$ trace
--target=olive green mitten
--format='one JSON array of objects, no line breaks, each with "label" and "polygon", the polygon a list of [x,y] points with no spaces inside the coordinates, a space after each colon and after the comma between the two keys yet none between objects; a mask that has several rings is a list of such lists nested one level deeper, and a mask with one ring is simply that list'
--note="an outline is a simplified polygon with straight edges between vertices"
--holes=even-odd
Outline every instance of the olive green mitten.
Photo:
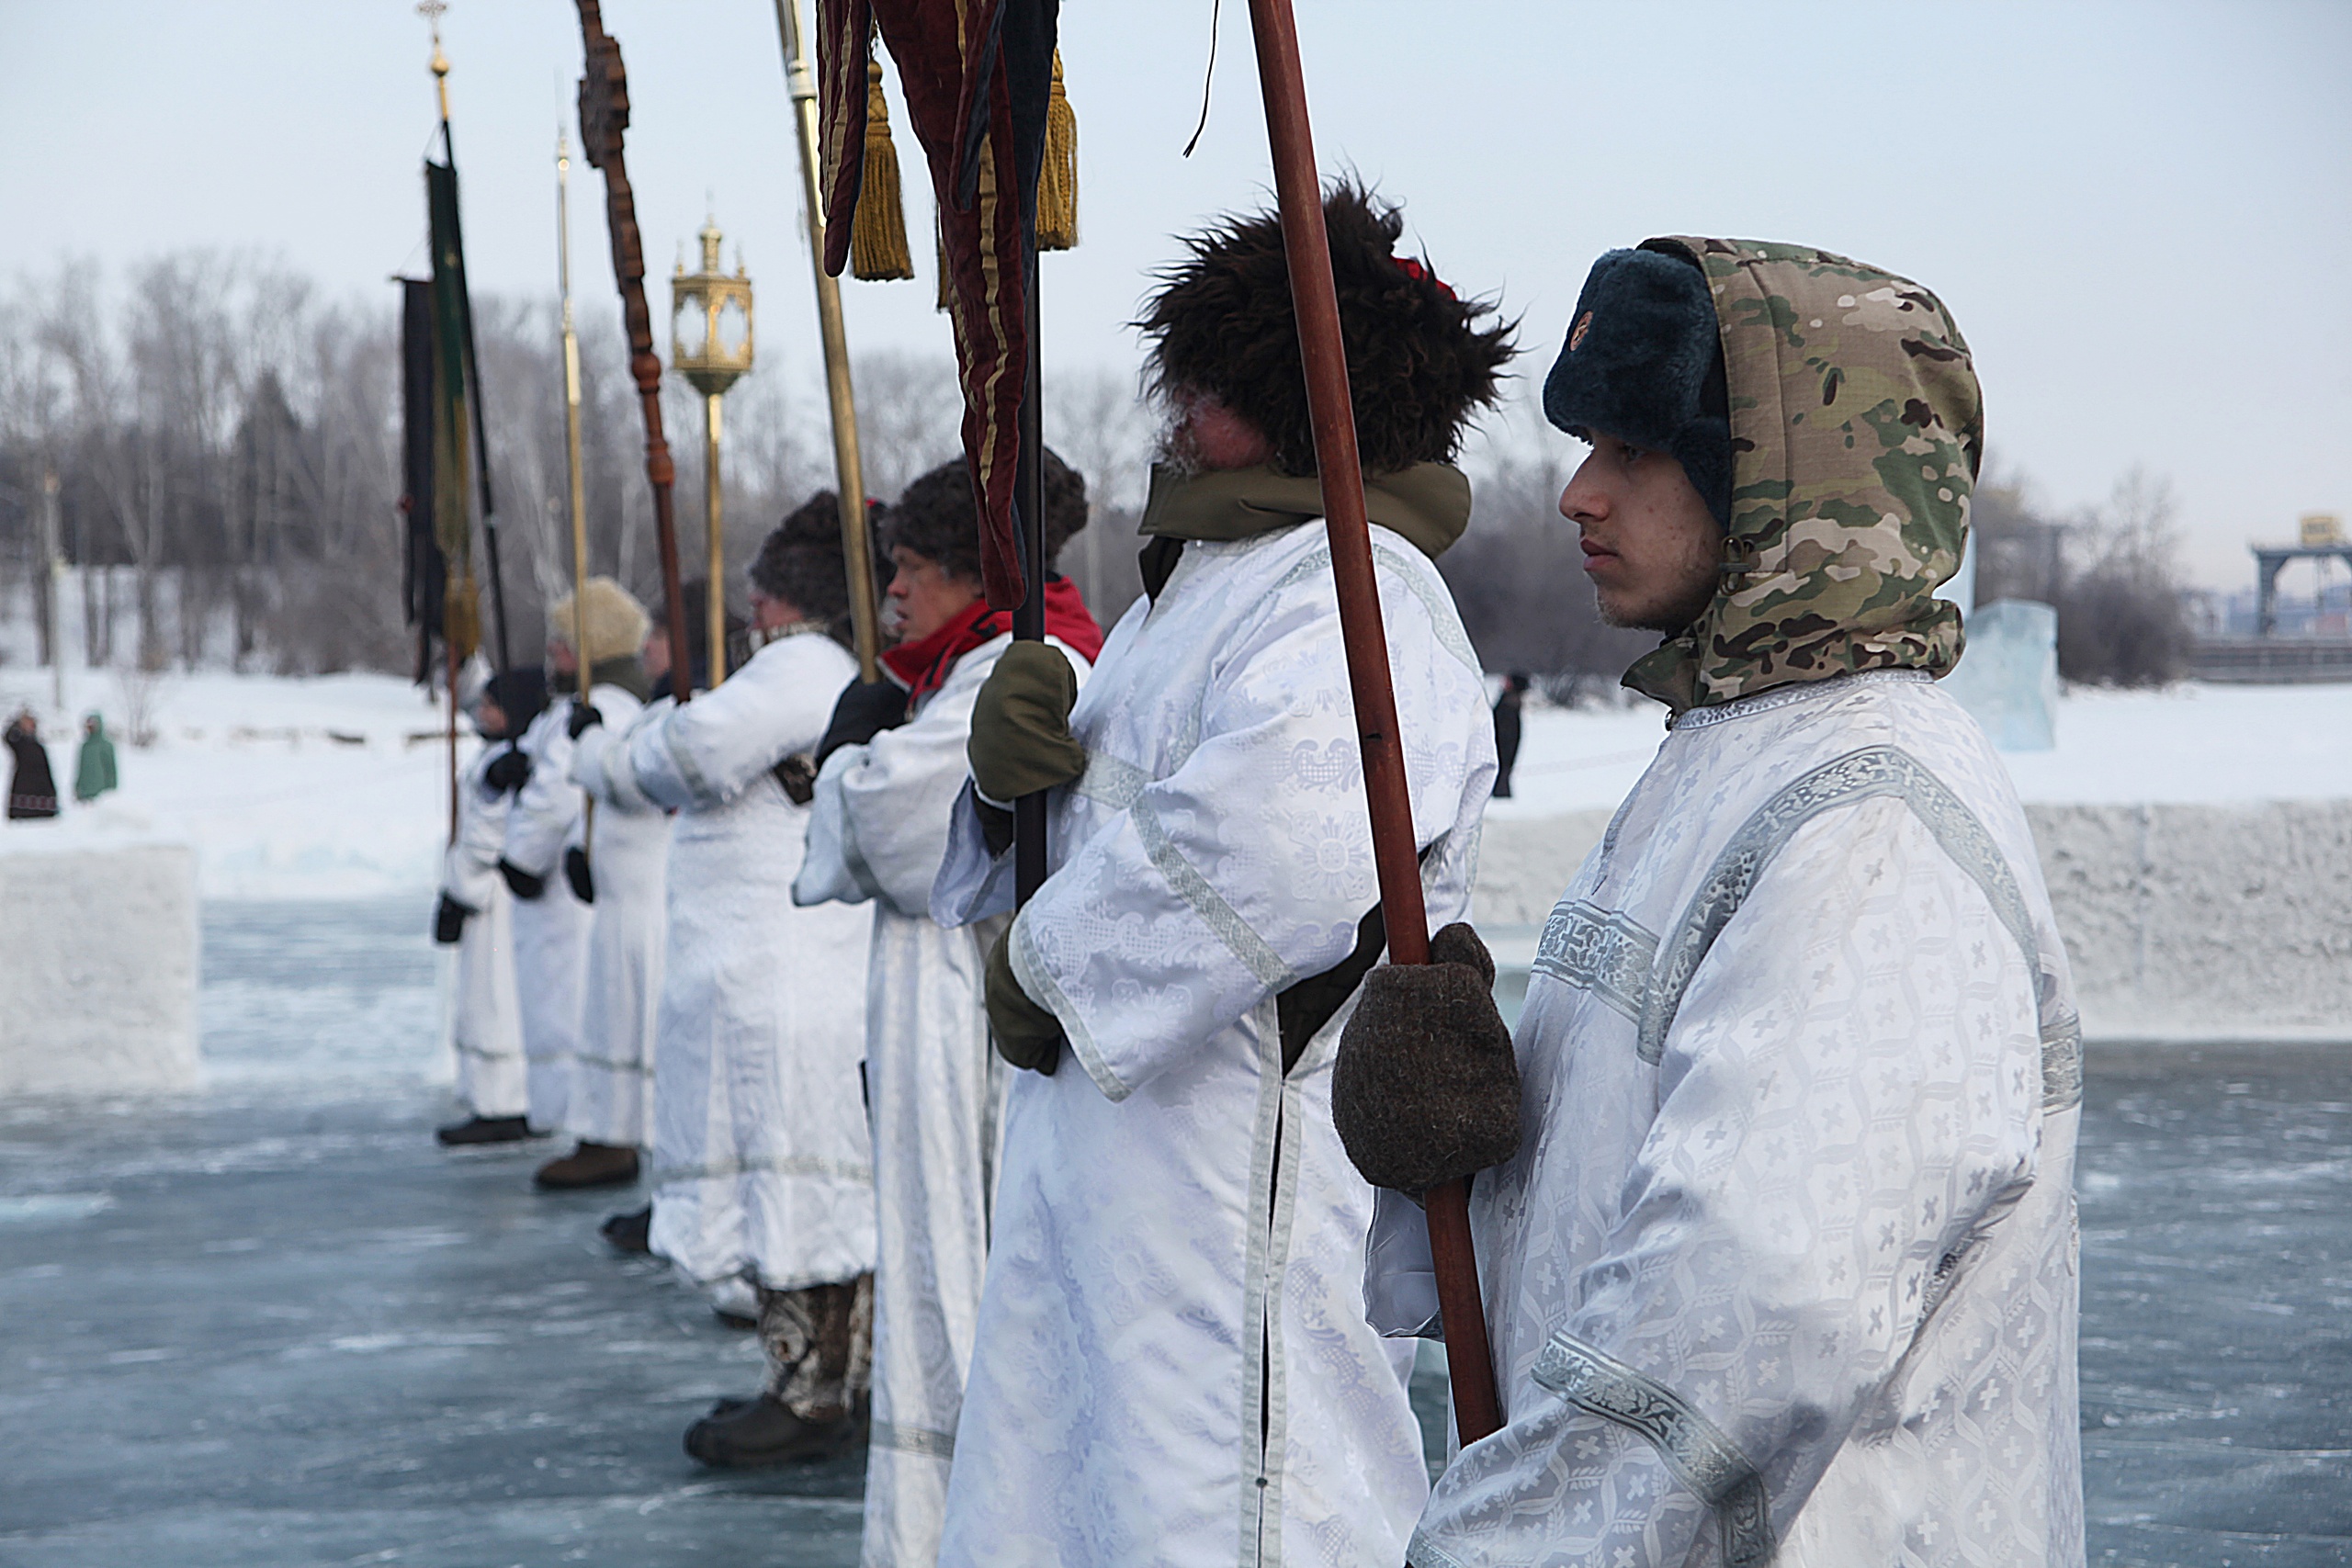
[{"label": "olive green mitten", "polygon": [[1087,767],[1087,753],[1071,733],[1068,719],[1079,691],[1076,673],[1060,650],[1042,642],[1014,641],[1000,657],[977,696],[967,747],[972,776],[982,796],[1002,804],[1076,780]]},{"label": "olive green mitten", "polygon": [[1051,1076],[1057,1068],[1063,1040],[1062,1027],[1053,1013],[1029,998],[1014,975],[1010,959],[1010,927],[998,939],[988,959],[984,986],[985,1005],[996,1050],[1010,1065]]},{"label": "olive green mitten", "polygon": [[1373,1185],[1415,1194],[1511,1158],[1520,1143],[1520,1083],[1511,1035],[1492,998],[1494,960],[1470,926],[1460,922],[1443,928],[1431,941],[1430,964],[1416,966],[1381,965],[1368,973],[1356,1010],[1342,1031],[1333,1070],[1333,1120],[1345,1149],[1359,1172]]}]

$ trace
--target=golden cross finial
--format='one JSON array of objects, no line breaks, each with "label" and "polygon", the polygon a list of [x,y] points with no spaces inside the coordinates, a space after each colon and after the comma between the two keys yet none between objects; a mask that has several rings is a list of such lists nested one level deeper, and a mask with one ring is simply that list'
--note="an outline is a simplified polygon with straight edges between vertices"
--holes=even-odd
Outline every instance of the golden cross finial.
[{"label": "golden cross finial", "polygon": [[449,8],[446,0],[419,0],[415,9],[427,19],[431,31],[433,49],[430,68],[436,80],[442,118],[445,122],[448,119],[447,77],[450,68],[449,62],[442,48],[439,28],[440,17]]}]

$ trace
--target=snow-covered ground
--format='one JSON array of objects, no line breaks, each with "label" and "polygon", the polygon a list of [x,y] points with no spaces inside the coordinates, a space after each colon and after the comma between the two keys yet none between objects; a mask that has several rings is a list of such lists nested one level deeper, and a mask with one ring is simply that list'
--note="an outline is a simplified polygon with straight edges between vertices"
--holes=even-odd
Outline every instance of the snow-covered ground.
[{"label": "snow-covered ground", "polygon": [[[0,832],[0,852],[153,840],[190,843],[198,850],[199,890],[206,898],[345,897],[430,890],[447,830],[447,784],[442,715],[422,692],[392,676],[352,675],[303,679],[209,672],[162,675],[152,695],[155,743],[142,749],[128,743],[130,694],[119,679],[103,671],[68,673],[65,716],[53,712],[48,671],[0,667],[0,716],[33,706],[65,802],[63,816],[53,823],[9,823]],[[121,788],[85,808],[70,800],[82,713],[101,711],[115,737]],[[461,734],[461,758],[476,743]]]},{"label": "snow-covered ground", "polygon": [[[124,742],[126,689],[103,671],[68,676],[68,724],[51,710],[47,671],[0,666],[0,711],[29,703],[40,715],[62,789],[70,793],[80,713],[96,706],[117,732],[123,788],[89,809],[72,806],[58,824],[11,824],[0,831],[0,852],[95,840],[165,840],[196,846],[203,896],[223,897],[344,897],[429,892],[446,834],[447,779],[441,714],[424,694],[396,677],[359,675],[303,679],[207,672],[162,676],[153,699],[156,744],[141,750]],[[2159,693],[2075,692],[2062,698],[2054,751],[2007,756],[2023,797],[2039,803],[2211,803],[2342,798],[2352,795],[2352,686],[2184,686]],[[1495,802],[1491,813],[1504,820],[1615,807],[1663,739],[1660,710],[1645,702],[1633,708],[1529,710],[1513,800]]]},{"label": "snow-covered ground", "polygon": [[[2056,719],[2056,748],[2047,752],[2005,754],[2021,797],[2030,804],[2203,804],[2342,798],[2352,795],[2352,685],[2250,686],[2185,683],[2161,692],[2130,693],[2079,689],[2062,696]],[[1528,709],[1511,800],[1494,802],[1490,815],[1510,820],[1616,807],[1663,740],[1662,708],[1642,701],[1636,707],[1593,710]]]}]

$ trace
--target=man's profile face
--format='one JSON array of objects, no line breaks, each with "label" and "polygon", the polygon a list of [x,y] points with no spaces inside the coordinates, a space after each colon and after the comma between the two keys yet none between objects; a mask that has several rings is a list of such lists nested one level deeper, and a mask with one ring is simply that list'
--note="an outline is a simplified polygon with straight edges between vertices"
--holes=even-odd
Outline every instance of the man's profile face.
[{"label": "man's profile face", "polygon": [[1611,626],[1678,633],[1696,620],[1711,604],[1719,585],[1722,536],[1707,506],[1674,457],[1636,446],[1598,430],[1589,433],[1592,449],[1560,497],[1559,512],[1579,526],[1585,571],[1595,586],[1602,618]]},{"label": "man's profile face", "polygon": [[1257,426],[1210,392],[1188,389],[1173,395],[1170,411],[1170,423],[1161,439],[1161,457],[1187,472],[1227,471],[1260,466],[1271,462],[1274,455],[1272,443]]},{"label": "man's profile face", "polygon": [[889,551],[895,572],[885,591],[886,609],[901,642],[916,642],[936,632],[980,599],[979,584],[947,570],[938,560],[899,545]]}]

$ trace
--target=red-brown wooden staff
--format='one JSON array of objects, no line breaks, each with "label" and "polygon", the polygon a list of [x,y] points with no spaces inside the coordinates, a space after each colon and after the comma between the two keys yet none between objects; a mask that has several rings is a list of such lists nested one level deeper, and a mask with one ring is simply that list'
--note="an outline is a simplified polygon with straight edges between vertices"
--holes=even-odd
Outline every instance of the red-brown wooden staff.
[{"label": "red-brown wooden staff", "polygon": [[[1345,652],[1361,749],[1388,953],[1393,964],[1423,964],[1429,958],[1427,919],[1372,552],[1351,397],[1291,0],[1250,0],[1250,14],[1275,174],[1277,197],[1301,346]],[[1458,1179],[1423,1195],[1460,1440],[1465,1447],[1497,1431],[1501,1422],[1467,1210],[1468,1182]]]},{"label": "red-brown wooden staff", "polygon": [[[646,432],[646,468],[652,490],[674,694],[680,705],[690,700],[691,670],[672,499],[673,467],[664,434],[660,400],[662,365],[653,348],[652,323],[645,295],[642,243],[623,156],[623,139],[630,113],[620,45],[603,29],[598,0],[577,0],[587,65],[579,89],[578,105],[584,154],[606,177],[608,227],[616,280],[622,299],[632,375],[639,392]],[[579,686],[583,698],[588,686],[588,651],[582,649]],[[713,583],[710,592],[718,594],[723,585]]]}]

